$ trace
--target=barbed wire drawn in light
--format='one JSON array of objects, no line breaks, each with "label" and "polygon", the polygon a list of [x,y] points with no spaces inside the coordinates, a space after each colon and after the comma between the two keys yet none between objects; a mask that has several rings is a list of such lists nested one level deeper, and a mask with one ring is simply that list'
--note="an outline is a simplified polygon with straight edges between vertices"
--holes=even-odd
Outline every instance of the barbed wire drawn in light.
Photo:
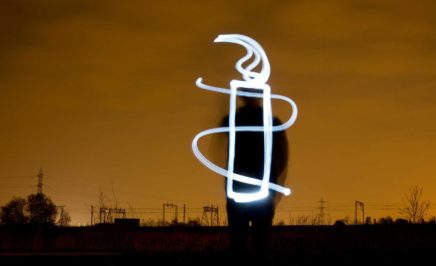
[{"label": "barbed wire drawn in light", "polygon": [[[271,89],[267,83],[270,73],[270,65],[266,54],[260,44],[251,38],[238,34],[227,34],[225,35],[219,35],[213,42],[223,42],[239,44],[245,48],[247,52],[245,56],[238,60],[235,66],[237,71],[241,73],[244,80],[232,80],[230,83],[230,89],[217,87],[204,84],[202,78],[196,79],[196,84],[199,88],[211,91],[228,94],[230,95],[230,105],[228,127],[222,127],[207,129],[197,134],[192,141],[192,149],[198,160],[211,170],[223,176],[227,177],[227,196],[234,199],[237,202],[246,203],[251,202],[265,198],[269,195],[269,188],[285,195],[291,195],[291,189],[270,182],[270,176],[272,156],[273,132],[285,130],[294,124],[298,114],[298,110],[294,101],[287,97],[281,95],[271,94]],[[234,172],[235,144],[236,132],[264,132],[264,159],[263,176],[262,180],[251,177],[238,174]],[[198,147],[198,141],[206,135],[229,132],[228,158],[227,169],[222,168],[216,165],[206,158],[200,151]],[[263,126],[235,126],[236,106],[236,96],[254,97],[262,98],[263,106]],[[290,118],[283,124],[274,126],[272,122],[272,116],[271,99],[275,99],[282,100],[290,104],[292,111]],[[252,185],[260,186],[259,191],[247,193],[237,192],[233,191],[233,181],[237,181]],[[254,59],[245,69],[242,65],[254,56]],[[238,88],[248,88],[258,92],[250,92],[238,90]],[[260,72],[253,71],[259,64],[261,62],[261,68]]]}]

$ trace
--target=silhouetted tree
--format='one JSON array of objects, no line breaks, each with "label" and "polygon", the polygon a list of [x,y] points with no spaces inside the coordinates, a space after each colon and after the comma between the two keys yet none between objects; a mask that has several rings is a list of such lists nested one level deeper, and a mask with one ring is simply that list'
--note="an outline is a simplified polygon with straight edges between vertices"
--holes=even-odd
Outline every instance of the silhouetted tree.
[{"label": "silhouetted tree", "polygon": [[399,225],[403,224],[407,224],[409,223],[408,220],[401,218],[397,218],[394,223]]},{"label": "silhouetted tree", "polygon": [[6,225],[23,224],[27,223],[29,219],[26,214],[25,212],[27,203],[25,199],[21,198],[14,198],[4,206],[1,207],[0,218],[2,224]]},{"label": "silhouetted tree", "polygon": [[365,219],[365,225],[370,225],[372,220],[371,221],[371,217],[367,216]]},{"label": "silhouetted tree", "polygon": [[284,220],[280,219],[282,220],[278,220],[275,224],[277,226],[285,226],[285,224]]},{"label": "silhouetted tree", "polygon": [[60,214],[59,218],[56,224],[60,226],[69,226],[71,221],[71,218],[69,214],[66,210],[63,210]]},{"label": "silhouetted tree", "polygon": [[432,224],[436,224],[436,216],[432,216],[427,222],[427,223]]},{"label": "silhouetted tree", "polygon": [[409,188],[409,192],[404,195],[403,200],[404,208],[400,209],[401,213],[406,216],[406,219],[411,223],[420,223],[424,222],[425,217],[429,210],[430,206],[430,202],[423,200],[422,196],[423,192],[423,189],[416,186]]},{"label": "silhouetted tree", "polygon": [[382,224],[387,225],[394,224],[394,221],[392,217],[390,216],[385,216],[387,217],[383,217],[379,219],[378,224]]},{"label": "silhouetted tree", "polygon": [[303,215],[302,216],[298,216],[297,219],[296,224],[299,225],[307,225],[312,224],[310,217],[306,215],[307,216]]},{"label": "silhouetted tree", "polygon": [[141,222],[141,226],[156,226],[160,225],[161,222],[159,221],[157,221],[151,218],[147,219],[148,220],[142,219]]},{"label": "silhouetted tree", "polygon": [[189,219],[187,223],[188,226],[195,226],[197,227],[201,226],[201,222],[199,218],[195,218],[197,219]]},{"label": "silhouetted tree", "polygon": [[340,220],[336,220],[333,225],[334,226],[346,226],[347,224],[344,219],[338,219]]},{"label": "silhouetted tree", "polygon": [[41,193],[33,194],[28,196],[27,201],[28,202],[27,209],[29,213],[29,222],[33,224],[44,224],[48,223],[50,224],[54,224],[57,213],[56,207],[50,198]]}]

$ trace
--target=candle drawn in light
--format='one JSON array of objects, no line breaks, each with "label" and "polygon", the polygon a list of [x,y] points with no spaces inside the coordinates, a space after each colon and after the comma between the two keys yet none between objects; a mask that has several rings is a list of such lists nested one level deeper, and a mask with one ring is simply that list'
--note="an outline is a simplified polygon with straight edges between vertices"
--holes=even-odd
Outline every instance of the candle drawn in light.
[{"label": "candle drawn in light", "polygon": [[[281,95],[271,94],[271,89],[267,83],[270,73],[270,65],[266,54],[261,46],[253,39],[243,35],[237,34],[227,34],[225,35],[219,35],[213,42],[225,42],[238,44],[244,47],[248,53],[245,56],[238,60],[235,66],[237,71],[241,73],[244,80],[232,80],[230,83],[230,89],[211,86],[204,84],[202,78],[196,79],[196,84],[199,88],[220,93],[230,94],[230,105],[228,127],[221,127],[204,130],[196,135],[192,142],[192,149],[198,160],[211,170],[223,176],[227,177],[227,196],[234,199],[237,202],[246,203],[251,202],[265,198],[269,195],[269,188],[285,195],[290,195],[291,189],[270,182],[270,171],[271,171],[273,132],[285,130],[294,124],[298,114],[298,110],[294,101],[287,97]],[[238,174],[234,172],[235,145],[236,132],[264,132],[264,159],[263,176],[261,180],[251,177]],[[229,133],[228,160],[228,169],[221,168],[210,161],[201,153],[198,147],[198,140],[204,136],[219,133]],[[263,126],[235,126],[236,106],[236,96],[254,97],[262,98],[263,106]],[[292,111],[290,118],[284,123],[280,125],[273,125],[272,120],[271,99],[275,99],[282,100],[290,104]],[[260,187],[259,191],[247,193],[243,192],[235,192],[233,189],[233,180],[248,184],[255,185]],[[247,61],[254,56],[253,62],[244,68],[243,65]],[[238,88],[248,88],[258,92],[250,92],[238,90]],[[253,71],[261,62],[261,68],[260,72]]]}]

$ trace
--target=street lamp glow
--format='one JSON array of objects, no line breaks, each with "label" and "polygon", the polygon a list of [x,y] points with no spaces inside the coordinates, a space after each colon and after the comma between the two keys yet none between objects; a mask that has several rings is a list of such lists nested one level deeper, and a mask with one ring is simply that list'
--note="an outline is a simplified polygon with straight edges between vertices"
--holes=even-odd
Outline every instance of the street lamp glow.
[{"label": "street lamp glow", "polygon": [[[225,42],[238,44],[246,48],[247,54],[238,61],[235,66],[237,71],[241,73],[244,80],[232,80],[230,83],[230,89],[216,87],[204,84],[202,78],[196,79],[196,84],[199,88],[211,91],[228,94],[230,95],[230,105],[228,127],[221,127],[204,130],[195,136],[192,142],[192,150],[200,162],[213,171],[223,176],[227,177],[227,196],[234,199],[237,202],[251,202],[268,197],[269,188],[285,195],[290,195],[291,189],[269,182],[271,168],[273,140],[273,132],[278,131],[282,131],[290,127],[295,122],[298,113],[296,103],[289,98],[281,95],[271,94],[271,89],[267,83],[270,73],[270,65],[267,57],[262,47],[254,40],[246,36],[237,34],[229,34],[227,35],[219,35],[213,42]],[[234,172],[235,147],[236,132],[263,132],[264,138],[264,157],[263,176],[261,180],[251,177],[238,174]],[[198,149],[198,143],[199,139],[207,135],[218,133],[229,133],[228,158],[228,169],[224,169],[216,165],[206,158]],[[235,126],[236,106],[236,96],[255,97],[262,98],[263,106],[263,126]],[[290,118],[284,124],[273,126],[272,119],[271,99],[275,99],[282,100],[290,104],[292,111]],[[259,191],[250,193],[236,192],[233,189],[233,180],[249,184],[259,186]],[[242,65],[254,56],[253,62],[244,68]],[[238,88],[249,88],[257,92],[238,91]],[[259,73],[252,70],[261,62],[261,69]]]}]

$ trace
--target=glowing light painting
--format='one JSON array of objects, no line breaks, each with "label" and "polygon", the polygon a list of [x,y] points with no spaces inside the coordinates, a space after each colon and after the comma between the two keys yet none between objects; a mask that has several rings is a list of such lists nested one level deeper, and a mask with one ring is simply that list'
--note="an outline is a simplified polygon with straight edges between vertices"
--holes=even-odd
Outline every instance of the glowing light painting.
[{"label": "glowing light painting", "polygon": [[[292,126],[297,117],[297,107],[293,100],[287,97],[275,94],[271,94],[271,89],[267,83],[270,73],[270,65],[266,54],[261,46],[254,40],[246,36],[237,34],[230,34],[226,35],[219,35],[213,42],[223,42],[239,44],[245,48],[248,53],[236,62],[236,70],[242,74],[243,80],[232,80],[230,83],[230,89],[211,86],[204,84],[202,78],[196,79],[196,84],[199,88],[211,91],[228,94],[230,95],[230,105],[228,127],[221,127],[208,129],[201,132],[194,137],[192,144],[193,152],[200,162],[213,171],[223,176],[227,177],[227,196],[234,199],[237,202],[243,203],[256,201],[267,197],[270,189],[277,191],[285,195],[290,195],[291,189],[269,182],[270,172],[271,171],[273,132],[278,131],[282,131]],[[235,144],[236,132],[263,132],[264,136],[264,158],[263,177],[261,180],[248,176],[241,175],[234,172]],[[204,156],[198,148],[198,140],[206,135],[227,132],[229,134],[228,157],[228,169],[221,168],[213,163]],[[236,96],[241,96],[262,98],[263,106],[263,126],[235,126],[236,106]],[[272,117],[271,99],[275,99],[282,100],[290,104],[292,111],[290,118],[283,124],[274,126],[272,122],[273,116]],[[234,180],[248,184],[255,185],[260,187],[257,192],[243,193],[233,191],[233,182]],[[254,56],[253,60],[246,68],[242,65]],[[242,91],[237,88],[251,88],[253,92]],[[260,72],[253,71],[261,62],[261,68]]]}]

